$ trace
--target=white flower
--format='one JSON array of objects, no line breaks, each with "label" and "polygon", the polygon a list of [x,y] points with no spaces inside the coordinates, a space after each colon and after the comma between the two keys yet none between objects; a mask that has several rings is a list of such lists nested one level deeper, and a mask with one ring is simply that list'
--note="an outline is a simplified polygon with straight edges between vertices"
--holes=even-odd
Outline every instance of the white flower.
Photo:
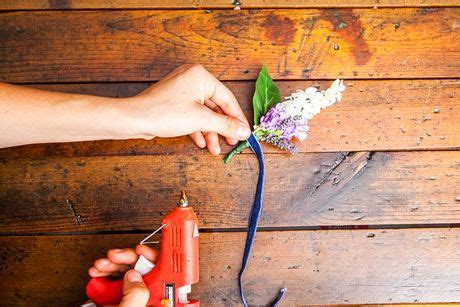
[{"label": "white flower", "polygon": [[291,117],[298,116],[305,120],[309,120],[316,115],[323,109],[341,100],[343,91],[345,90],[345,85],[343,84],[343,80],[337,79],[332,83],[331,87],[323,91],[319,92],[316,87],[310,87],[304,90],[298,90],[293,93],[289,97],[285,97],[285,101],[282,103],[284,108]]}]

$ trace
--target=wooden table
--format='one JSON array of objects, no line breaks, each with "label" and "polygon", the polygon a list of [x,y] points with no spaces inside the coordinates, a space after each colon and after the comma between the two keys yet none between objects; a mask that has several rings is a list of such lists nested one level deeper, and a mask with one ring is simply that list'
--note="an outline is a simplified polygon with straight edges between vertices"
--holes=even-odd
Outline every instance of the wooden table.
[{"label": "wooden table", "polygon": [[[181,64],[200,62],[233,90],[250,119],[253,84],[261,65],[265,62],[284,94],[315,84],[326,87],[336,78],[344,78],[347,88],[343,100],[311,120],[311,134],[293,157],[266,145],[267,181],[263,214],[245,284],[251,304],[268,304],[283,284],[289,288],[284,304],[361,304],[425,302],[460,302],[460,69],[460,10],[458,1],[414,0],[315,1],[242,0],[240,10],[226,0],[115,0],[111,1],[73,0],[0,0],[0,81],[53,90],[116,97],[134,95]],[[237,156],[229,166],[195,147],[188,138],[35,145],[0,150],[0,306],[72,306],[83,301],[88,266],[109,248],[132,246],[160,224],[162,217],[174,207],[180,189],[186,188],[201,222],[201,280],[192,293],[204,306],[239,305],[236,277],[239,270],[247,220],[257,175],[257,161],[249,151]]]}]

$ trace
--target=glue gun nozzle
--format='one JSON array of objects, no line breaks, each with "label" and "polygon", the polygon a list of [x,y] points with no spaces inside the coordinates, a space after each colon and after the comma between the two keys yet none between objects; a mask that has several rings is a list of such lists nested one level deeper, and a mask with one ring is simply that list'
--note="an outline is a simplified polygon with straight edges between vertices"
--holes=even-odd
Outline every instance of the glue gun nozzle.
[{"label": "glue gun nozzle", "polygon": [[189,206],[188,201],[187,199],[185,190],[183,190],[181,191],[181,195],[178,205],[180,207],[187,207]]}]

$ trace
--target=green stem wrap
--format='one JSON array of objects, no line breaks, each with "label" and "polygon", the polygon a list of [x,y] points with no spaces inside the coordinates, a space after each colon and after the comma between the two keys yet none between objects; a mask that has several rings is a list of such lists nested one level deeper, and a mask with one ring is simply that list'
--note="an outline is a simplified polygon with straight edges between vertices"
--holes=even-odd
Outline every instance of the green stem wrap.
[{"label": "green stem wrap", "polygon": [[228,154],[224,157],[224,163],[227,164],[233,157],[235,155],[245,149],[249,147],[250,146],[248,141],[243,141],[245,142],[242,142],[236,147]]}]

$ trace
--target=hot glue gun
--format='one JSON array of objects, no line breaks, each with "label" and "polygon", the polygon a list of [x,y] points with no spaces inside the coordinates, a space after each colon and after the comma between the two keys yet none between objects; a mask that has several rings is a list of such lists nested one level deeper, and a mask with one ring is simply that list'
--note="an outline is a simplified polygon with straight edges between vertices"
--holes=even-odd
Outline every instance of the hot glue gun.
[{"label": "hot glue gun", "polygon": [[[163,219],[161,227],[142,241],[141,244],[145,244],[150,237],[161,229],[160,256],[155,265],[141,255],[134,268],[141,273],[150,293],[149,306],[182,307],[199,307],[199,301],[186,298],[191,291],[191,285],[199,281],[198,235],[198,221],[193,209],[189,205],[184,191],[182,191],[180,200],[176,208]],[[91,278],[86,288],[87,295],[96,305],[118,305],[122,298],[122,279],[115,280],[105,277]]]}]

